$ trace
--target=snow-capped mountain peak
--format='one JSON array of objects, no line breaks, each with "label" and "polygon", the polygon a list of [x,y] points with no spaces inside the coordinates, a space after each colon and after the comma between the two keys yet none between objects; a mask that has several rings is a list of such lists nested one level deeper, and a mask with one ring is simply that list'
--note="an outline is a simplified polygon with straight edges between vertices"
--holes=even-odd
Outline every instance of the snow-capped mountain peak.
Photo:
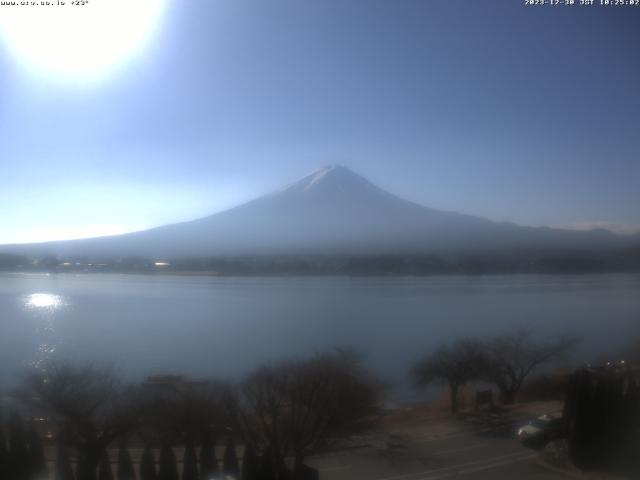
[{"label": "snow-capped mountain peak", "polygon": [[325,194],[330,195],[339,193],[352,195],[365,193],[370,194],[375,194],[386,193],[363,177],[355,173],[351,170],[341,165],[329,165],[314,171],[276,193],[284,194],[288,193]]}]

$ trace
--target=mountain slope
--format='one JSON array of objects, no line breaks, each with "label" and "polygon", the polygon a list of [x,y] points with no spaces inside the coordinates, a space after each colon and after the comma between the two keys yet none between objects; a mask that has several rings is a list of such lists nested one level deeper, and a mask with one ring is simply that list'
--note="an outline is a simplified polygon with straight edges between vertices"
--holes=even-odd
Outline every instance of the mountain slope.
[{"label": "mountain slope", "polygon": [[323,168],[276,192],[223,212],[194,221],[160,227],[137,233],[93,239],[5,247],[1,250],[32,255],[53,254],[107,258],[133,256],[164,258],[215,256],[219,255],[399,253],[461,252],[512,249],[593,249],[623,245],[627,239],[604,230],[582,232],[544,228],[522,227],[457,213],[438,211],[404,200],[381,189],[344,167],[331,166]]}]

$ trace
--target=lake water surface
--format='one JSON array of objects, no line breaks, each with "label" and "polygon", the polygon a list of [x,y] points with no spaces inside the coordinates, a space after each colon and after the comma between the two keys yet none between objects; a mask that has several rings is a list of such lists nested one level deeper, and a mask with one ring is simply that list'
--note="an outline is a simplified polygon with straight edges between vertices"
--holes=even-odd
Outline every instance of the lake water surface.
[{"label": "lake water surface", "polygon": [[484,336],[523,324],[535,324],[544,335],[565,332],[579,333],[583,338],[577,357],[590,360],[640,335],[640,275],[523,276],[443,276],[419,278],[279,277],[206,277],[99,274],[0,274],[0,381],[11,380],[19,370],[54,357],[114,364],[131,376],[170,372],[210,377],[239,377],[261,362],[342,346],[354,346],[367,355],[367,365],[401,390],[408,384],[407,370],[416,357],[429,352],[436,344],[461,336]]}]

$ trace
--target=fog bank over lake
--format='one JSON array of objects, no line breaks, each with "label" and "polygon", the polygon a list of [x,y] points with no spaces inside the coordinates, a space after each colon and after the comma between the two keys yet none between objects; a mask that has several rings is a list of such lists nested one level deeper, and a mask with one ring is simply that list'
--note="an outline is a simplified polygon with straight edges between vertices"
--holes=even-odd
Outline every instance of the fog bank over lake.
[{"label": "fog bank over lake", "polygon": [[376,277],[205,277],[98,274],[0,274],[0,381],[10,381],[22,367],[56,357],[113,364],[133,378],[152,373],[183,373],[196,376],[237,378],[261,362],[342,346],[353,346],[367,355],[367,365],[403,391],[408,383],[407,370],[412,361],[441,342],[460,336],[486,336],[514,326],[534,324],[544,336],[567,332],[579,334],[583,339],[575,356],[593,360],[601,354],[620,347],[640,333],[640,275],[535,276],[531,275],[494,276]]}]

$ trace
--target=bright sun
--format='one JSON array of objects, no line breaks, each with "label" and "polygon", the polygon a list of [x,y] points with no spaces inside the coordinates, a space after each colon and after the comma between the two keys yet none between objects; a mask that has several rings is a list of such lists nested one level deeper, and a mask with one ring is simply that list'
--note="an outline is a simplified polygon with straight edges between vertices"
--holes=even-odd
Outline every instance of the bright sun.
[{"label": "bright sun", "polygon": [[37,5],[26,5],[4,6],[0,12],[0,36],[17,61],[30,68],[61,76],[76,78],[100,77],[140,52],[160,22],[168,0],[88,0],[86,4],[69,0],[48,0],[49,6],[43,5],[37,0]]}]

